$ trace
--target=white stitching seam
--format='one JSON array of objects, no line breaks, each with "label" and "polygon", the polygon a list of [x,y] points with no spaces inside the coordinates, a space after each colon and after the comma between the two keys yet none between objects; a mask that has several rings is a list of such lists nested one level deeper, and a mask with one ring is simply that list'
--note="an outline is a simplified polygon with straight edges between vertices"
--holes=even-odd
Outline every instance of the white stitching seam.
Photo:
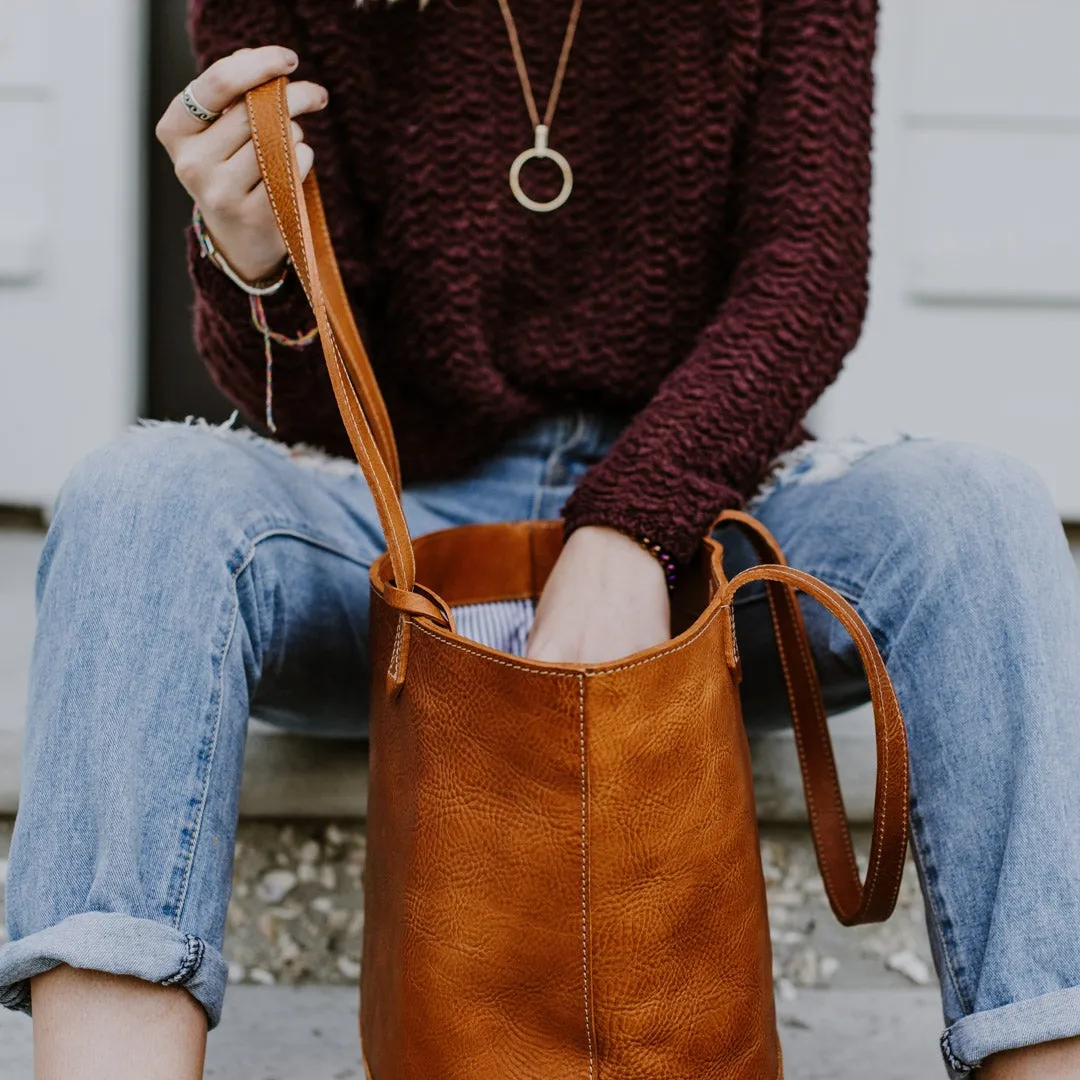
[{"label": "white stitching seam", "polygon": [[[769,608],[785,682],[790,698],[794,701],[794,691],[786,653],[781,643],[780,629],[771,591],[767,589],[767,595],[769,599]],[[820,824],[812,786],[807,782],[804,787],[813,833],[819,835]],[[819,867],[831,897],[835,891],[828,863],[824,860],[819,860]],[[808,775],[807,763],[801,738],[796,738],[795,743],[804,777]]]},{"label": "white stitching seam", "polygon": [[590,1005],[591,992],[589,974],[588,939],[588,860],[587,856],[588,824],[587,804],[588,800],[587,765],[585,724],[585,675],[578,675],[579,691],[581,788],[581,906],[583,983],[585,1026],[589,1060],[589,1076],[591,1080],[594,1074],[594,1060]]},{"label": "white stitching seam", "polygon": [[[806,652],[807,646],[805,635],[796,634],[798,653],[807,683],[812,687],[816,679],[816,674],[812,661]],[[796,603],[787,587],[781,586],[779,590],[783,598],[792,625],[796,625],[799,617],[797,610],[793,610]],[[832,783],[842,812],[842,798],[840,794],[839,779],[836,773],[834,757],[829,753],[825,757]],[[812,695],[813,707],[819,726],[827,734],[827,718],[823,713],[822,703],[817,695]],[[858,882],[860,877],[851,844],[845,844],[844,849],[849,866]]]},{"label": "white stitching seam", "polygon": [[[890,766],[888,743],[885,739],[880,748],[883,761],[884,782],[882,793],[882,811],[875,825],[875,841],[879,851],[883,838],[885,823],[887,819]],[[868,665],[864,663],[864,668],[873,680],[876,691],[875,697],[882,703],[883,720],[888,722],[889,716],[893,712],[878,674]],[[880,862],[875,862],[870,868],[870,872],[865,886],[860,884],[864,894],[860,899],[860,910],[865,902],[865,895],[873,892],[880,866]],[[863,647],[868,648],[868,632],[860,619],[856,627],[856,641],[861,640]],[[902,878],[903,862],[901,859],[892,891],[893,903],[898,893]],[[902,810],[906,835],[907,825],[907,809],[906,803]],[[785,603],[789,605],[793,602],[789,593],[784,589]],[[803,663],[807,662],[803,645]],[[858,881],[858,868],[853,866]],[[853,854],[848,849],[847,853],[850,860]]]},{"label": "white stitching seam", "polygon": [[451,640],[447,637],[435,633],[415,620],[414,627],[438,641],[448,646],[473,655],[484,661],[541,676],[551,676],[565,678],[599,678],[625,671],[672,656],[693,644],[713,626],[719,613],[726,609],[726,604],[717,608],[702,627],[683,643],[654,656],[610,669],[581,671],[575,670],[545,670],[491,656],[486,653]]},{"label": "white stitching seam", "polygon": [[[887,817],[890,763],[887,739],[883,740],[881,748],[884,778],[881,815],[875,826],[875,843],[879,850],[883,841],[884,823]],[[897,722],[896,712],[887,696],[879,675],[864,663],[868,678],[872,678],[876,692],[875,697],[883,703],[883,720]],[[894,905],[901,885],[904,861],[900,860],[890,891]],[[857,640],[861,640],[864,648],[868,648],[868,641],[877,647],[861,619],[857,625]],[[866,892],[872,892],[881,866],[876,862],[870,869],[870,874],[865,886],[860,885]],[[818,820],[810,785],[806,788],[812,825],[817,830]],[[772,589],[767,591],[770,601],[770,611],[776,636],[780,641],[777,613],[772,603]],[[784,670],[785,681],[790,689],[791,684],[783,649],[779,649],[779,653]],[[908,807],[905,799],[902,809],[904,836],[908,831]],[[781,592],[791,615],[790,606],[793,602],[788,587],[782,587]],[[822,864],[821,871],[827,883],[832,883],[827,866]],[[807,661],[804,642],[800,642],[801,659],[805,667]],[[801,764],[805,765],[805,759],[796,739]],[[853,866],[858,881],[857,867]],[[848,849],[849,860],[853,857]],[[794,584],[789,588],[799,588]],[[785,586],[787,583],[776,582]]]},{"label": "white stitching seam", "polygon": [[[883,764],[884,778],[880,826],[875,829],[875,838],[880,846],[882,842],[887,817],[890,770],[889,744],[887,739],[882,739],[880,748]],[[873,678],[879,700],[883,702],[883,721],[903,724],[902,716],[893,696],[886,692],[887,688],[875,670]],[[876,650],[876,643],[861,617],[857,625],[858,637],[868,651]],[[899,891],[902,880],[904,860],[900,860],[891,890],[892,900],[894,904]],[[866,887],[871,893],[876,882],[881,863],[876,863],[871,867]],[[908,836],[909,826],[908,816],[909,812],[908,800],[904,798],[901,809],[904,835]],[[864,669],[868,667],[864,662]]]},{"label": "white stitching seam", "polygon": [[399,669],[401,649],[403,636],[403,620],[399,613],[397,620],[394,644],[388,673],[394,682],[398,683],[400,668]]}]

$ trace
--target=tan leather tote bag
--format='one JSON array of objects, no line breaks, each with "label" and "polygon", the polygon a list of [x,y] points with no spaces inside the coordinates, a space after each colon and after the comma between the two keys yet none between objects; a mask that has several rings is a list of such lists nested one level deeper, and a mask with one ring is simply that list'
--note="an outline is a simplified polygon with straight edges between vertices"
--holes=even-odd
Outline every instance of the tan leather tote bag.
[{"label": "tan leather tote bag", "polygon": [[[247,97],[255,146],[278,225],[315,314],[337,403],[384,527],[388,550],[372,567],[370,784],[360,1027],[369,1080],[772,1080],[783,1075],[773,1002],[770,942],[747,742],[740,712],[732,601],[743,584],[766,581],[787,685],[815,843],[832,908],[845,925],[886,918],[896,902],[907,840],[907,754],[902,716],[873,638],[850,605],[825,584],[789,566],[763,527],[741,513],[722,516],[748,532],[763,563],[727,581],[720,546],[707,538],[673,598],[674,636],[669,642],[616,662],[591,665],[540,663],[500,653],[456,635],[452,607],[539,595],[561,548],[561,523],[540,521],[461,527],[411,540],[400,502],[397,456],[390,424],[342,287],[314,174],[301,186],[290,139],[284,79],[262,86]],[[865,886],[860,881],[836,776],[822,700],[794,590],[818,599],[852,634],[868,673],[875,716],[878,758],[874,827]]]}]

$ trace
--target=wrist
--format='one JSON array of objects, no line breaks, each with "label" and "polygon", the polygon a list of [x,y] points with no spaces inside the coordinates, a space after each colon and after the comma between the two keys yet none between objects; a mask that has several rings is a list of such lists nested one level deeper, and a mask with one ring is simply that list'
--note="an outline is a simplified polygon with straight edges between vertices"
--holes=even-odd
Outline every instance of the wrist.
[{"label": "wrist", "polygon": [[[663,584],[670,590],[673,584],[673,577],[669,578],[669,570],[656,551],[646,546],[637,538],[616,528],[597,525],[583,525],[574,530],[566,541],[566,548],[583,555],[589,561],[607,566],[616,565],[636,578]],[[674,566],[672,563],[671,570],[673,576]]]},{"label": "wrist", "polygon": [[202,256],[210,262],[239,288],[248,295],[258,297],[271,296],[278,292],[284,284],[288,274],[289,260],[287,256],[280,257],[267,268],[257,268],[253,271],[247,267],[236,267],[227,258],[208,228],[198,204],[194,204],[192,216],[192,228]]}]

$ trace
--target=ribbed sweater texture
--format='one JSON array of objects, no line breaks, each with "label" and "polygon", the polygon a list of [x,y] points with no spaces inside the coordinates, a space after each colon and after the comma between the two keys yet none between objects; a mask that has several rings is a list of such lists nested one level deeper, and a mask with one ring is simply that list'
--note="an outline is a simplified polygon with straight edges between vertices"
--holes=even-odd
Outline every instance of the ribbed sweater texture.
[{"label": "ribbed sweater texture", "polygon": [[[517,204],[507,182],[509,163],[534,140],[497,0],[432,0],[423,12],[410,0],[355,7],[352,0],[192,0],[190,29],[200,66],[247,45],[288,44],[302,57],[297,77],[315,79],[330,90],[327,110],[301,121],[316,164],[342,272],[397,433],[406,483],[465,474],[536,419],[577,409],[626,417],[628,423],[606,458],[588,472],[564,511],[567,526],[606,525],[658,542],[680,561],[689,560],[716,513],[744,502],[780,452],[802,440],[805,413],[837,375],[860,332],[867,301],[870,156],[876,4],[869,0],[586,0],[549,141],[574,167],[574,193],[560,210],[538,215]],[[247,298],[190,244],[197,342],[218,385],[256,423],[264,416],[264,342],[251,324]],[[275,349],[274,405],[278,437],[350,453],[317,344],[302,351]],[[554,72],[572,0],[510,0],[542,113]],[[294,277],[265,307],[270,327],[289,336],[305,332],[313,321]],[[550,162],[526,166],[524,184],[535,199],[553,196],[561,182]]]}]

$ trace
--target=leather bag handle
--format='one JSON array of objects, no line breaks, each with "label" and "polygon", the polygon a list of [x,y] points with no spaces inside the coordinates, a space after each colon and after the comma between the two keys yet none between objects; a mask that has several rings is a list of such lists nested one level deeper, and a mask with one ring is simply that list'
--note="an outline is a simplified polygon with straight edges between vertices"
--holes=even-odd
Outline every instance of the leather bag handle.
[{"label": "leather bag handle", "polygon": [[[391,563],[394,589],[387,589],[386,600],[404,615],[424,615],[447,625],[448,613],[427,594],[415,591],[415,557],[400,497],[400,473],[395,443],[387,412],[346,296],[332,246],[314,169],[302,184],[292,142],[286,94],[288,80],[282,76],[247,92],[246,103],[259,167],[279,231],[314,314],[333,391],[353,449],[376,504]],[[391,675],[392,684],[399,687],[404,669],[403,659]]]},{"label": "leather bag handle", "polygon": [[[788,566],[779,546],[763,524],[746,514],[731,510],[718,517],[717,525],[732,524],[748,535],[763,562],[737,575],[726,586],[724,600],[730,605],[739,589],[757,579],[766,582],[778,650],[787,687],[806,800],[817,857],[830,904],[838,920],[845,926],[886,920],[893,911],[899,891],[908,840],[909,770],[905,724],[895,693],[875,641],[858,613],[841,595],[813,576]],[[856,644],[867,675],[873,704],[877,753],[877,769],[873,832],[865,885],[860,880],[829,733],[825,707],[796,591],[810,594],[841,622]]]},{"label": "leather bag handle", "polygon": [[[395,490],[401,492],[400,467],[395,439],[385,404],[352,312],[330,236],[321,195],[314,170],[300,187],[294,149],[286,134],[290,128],[286,96],[288,80],[282,76],[248,92],[246,100],[253,141],[262,175],[280,233],[314,310],[316,291],[325,305],[336,343],[335,350],[345,367]],[[310,257],[305,242],[310,237]]]}]

